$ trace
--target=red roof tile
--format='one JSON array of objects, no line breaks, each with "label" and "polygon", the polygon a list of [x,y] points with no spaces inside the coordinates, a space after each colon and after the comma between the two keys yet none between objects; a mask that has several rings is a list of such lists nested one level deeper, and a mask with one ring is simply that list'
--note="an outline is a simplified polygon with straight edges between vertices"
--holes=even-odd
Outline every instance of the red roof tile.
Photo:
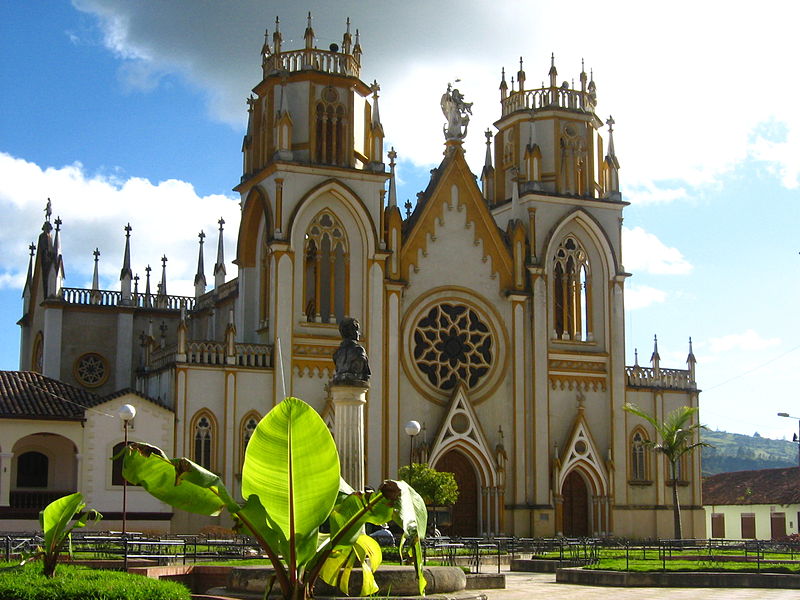
[{"label": "red roof tile", "polygon": [[721,473],[706,477],[703,483],[703,505],[711,505],[796,504],[800,503],[800,467],[791,467]]},{"label": "red roof tile", "polygon": [[0,371],[0,418],[46,418],[80,420],[84,418],[85,408],[97,404],[98,396],[88,391],[44,376],[38,373],[26,371]]}]

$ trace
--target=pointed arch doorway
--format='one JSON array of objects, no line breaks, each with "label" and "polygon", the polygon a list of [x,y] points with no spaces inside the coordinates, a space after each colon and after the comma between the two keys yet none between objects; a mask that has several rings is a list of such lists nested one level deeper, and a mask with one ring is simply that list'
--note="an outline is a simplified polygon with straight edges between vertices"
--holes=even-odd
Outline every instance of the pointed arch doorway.
[{"label": "pointed arch doorway", "polygon": [[591,534],[590,511],[590,494],[585,480],[578,470],[573,470],[566,477],[563,484],[561,493],[563,500],[563,535],[567,537],[586,537]]},{"label": "pointed arch doorway", "polygon": [[459,496],[457,501],[451,510],[451,525],[447,534],[454,536],[474,536],[479,534],[478,514],[479,488],[477,475],[471,461],[463,454],[455,450],[449,450],[436,462],[435,469],[441,472],[452,472],[458,485]]}]

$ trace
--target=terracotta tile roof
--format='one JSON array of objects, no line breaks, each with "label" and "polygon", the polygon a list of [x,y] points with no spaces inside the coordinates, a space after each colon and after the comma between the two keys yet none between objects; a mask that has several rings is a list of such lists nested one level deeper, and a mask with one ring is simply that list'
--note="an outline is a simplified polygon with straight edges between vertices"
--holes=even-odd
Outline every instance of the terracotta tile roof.
[{"label": "terracotta tile roof", "polygon": [[80,420],[84,418],[85,409],[98,403],[98,396],[88,391],[44,376],[38,373],[26,371],[0,371],[0,418],[42,418]]},{"label": "terracotta tile roof", "polygon": [[791,467],[721,473],[707,477],[703,483],[703,505],[712,505],[796,504],[800,503],[800,467]]}]

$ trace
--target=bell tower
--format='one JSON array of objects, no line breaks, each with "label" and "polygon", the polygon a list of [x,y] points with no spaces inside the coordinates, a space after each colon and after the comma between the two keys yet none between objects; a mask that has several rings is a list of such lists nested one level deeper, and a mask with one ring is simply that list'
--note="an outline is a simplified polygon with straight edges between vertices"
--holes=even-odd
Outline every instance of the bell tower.
[{"label": "bell tower", "polygon": [[596,85],[592,75],[587,75],[582,65],[578,87],[568,81],[559,82],[554,56],[552,55],[547,84],[543,81],[540,88],[526,88],[527,79],[521,57],[515,81],[512,76],[510,88],[503,70],[500,84],[501,116],[496,125],[494,156],[494,184],[490,194],[484,193],[491,204],[496,204],[513,197],[513,182],[519,182],[519,193],[538,192],[574,197],[619,200],[618,173],[619,166],[615,156],[611,138],[605,154],[599,130],[604,122],[594,113],[597,104]]},{"label": "bell tower", "polygon": [[348,18],[341,45],[333,43],[328,49],[319,49],[314,44],[315,36],[309,12],[304,37],[304,47],[296,50],[284,50],[280,22],[276,17],[271,46],[267,32],[262,49],[262,79],[248,99],[248,126],[243,145],[244,162],[242,183],[261,178],[264,171],[277,163],[297,163],[355,169],[384,170],[382,159],[383,133],[377,118],[377,85],[369,86],[359,79],[361,52],[358,30],[353,39]]}]

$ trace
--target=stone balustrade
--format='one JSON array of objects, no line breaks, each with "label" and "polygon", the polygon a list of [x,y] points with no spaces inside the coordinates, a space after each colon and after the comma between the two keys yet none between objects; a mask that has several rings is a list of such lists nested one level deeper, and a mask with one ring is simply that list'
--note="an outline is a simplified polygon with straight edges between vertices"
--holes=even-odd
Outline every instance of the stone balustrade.
[{"label": "stone balustrade", "polygon": [[684,390],[696,390],[696,382],[692,381],[689,370],[660,368],[657,373],[653,367],[643,367],[636,365],[625,367],[627,386],[634,388],[658,388]]}]

